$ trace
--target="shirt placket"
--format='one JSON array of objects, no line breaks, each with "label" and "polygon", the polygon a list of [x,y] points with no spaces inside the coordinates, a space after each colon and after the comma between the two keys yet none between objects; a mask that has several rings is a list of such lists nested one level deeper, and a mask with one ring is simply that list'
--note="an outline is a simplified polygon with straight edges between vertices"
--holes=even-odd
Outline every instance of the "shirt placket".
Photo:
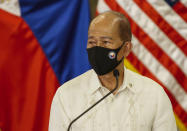
[{"label": "shirt placket", "polygon": [[111,131],[119,131],[119,124],[118,119],[115,119],[117,118],[113,115],[115,114],[113,109],[114,108],[110,107],[110,114],[109,112],[110,116],[110,127]]},{"label": "shirt placket", "polygon": [[[113,106],[113,102],[115,101],[117,93],[115,96],[112,94],[106,98],[106,102],[105,111],[107,114],[108,119],[107,119],[109,123],[108,124],[108,130],[106,131],[119,131],[119,121],[117,120],[120,120],[116,118],[115,113]],[[107,94],[109,92],[108,90],[103,88],[102,90],[103,94]]]},{"label": "shirt placket", "polygon": [[[93,116],[92,114],[93,124],[92,122],[93,127],[93,131],[110,131],[108,130],[106,125],[108,125],[107,121],[105,120],[108,120],[107,115],[105,110],[106,102],[104,99],[103,101],[94,107],[92,112]],[[92,97],[92,100],[91,98],[89,104],[90,106],[92,105],[96,102],[101,98],[103,97],[103,96],[99,90],[97,91],[96,91]]]}]

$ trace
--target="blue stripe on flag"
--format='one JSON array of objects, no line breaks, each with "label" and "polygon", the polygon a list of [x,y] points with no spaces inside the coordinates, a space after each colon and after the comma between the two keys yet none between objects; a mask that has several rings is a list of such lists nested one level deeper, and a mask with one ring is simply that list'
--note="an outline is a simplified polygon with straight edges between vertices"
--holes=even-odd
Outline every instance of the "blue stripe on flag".
[{"label": "blue stripe on flag", "polygon": [[29,25],[31,29],[34,33],[42,47],[59,80],[61,84],[68,80],[81,74],[91,68],[90,67],[88,61],[86,50],[87,37],[87,33],[90,19],[89,5],[88,0],[39,0],[35,1],[31,0],[20,0],[21,12],[22,16]]},{"label": "blue stripe on flag", "polygon": [[173,6],[178,2],[180,1],[178,0],[164,0],[172,7]]}]

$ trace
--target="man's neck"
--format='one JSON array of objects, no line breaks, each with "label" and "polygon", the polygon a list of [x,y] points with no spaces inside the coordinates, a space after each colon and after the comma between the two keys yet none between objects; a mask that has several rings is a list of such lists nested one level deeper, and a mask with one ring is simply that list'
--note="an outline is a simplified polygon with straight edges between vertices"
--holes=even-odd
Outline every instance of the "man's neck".
[{"label": "man's neck", "polygon": [[[116,79],[114,75],[113,76],[113,72],[109,72],[111,73],[107,73],[106,75],[98,76],[101,83],[101,84],[109,90],[110,90],[110,91],[116,87]],[[120,65],[119,64],[117,68],[116,68],[119,72],[119,82],[118,86],[119,84],[118,89],[112,94],[115,94],[121,85],[122,85],[124,76],[124,67],[122,66],[124,66],[122,62]]]}]

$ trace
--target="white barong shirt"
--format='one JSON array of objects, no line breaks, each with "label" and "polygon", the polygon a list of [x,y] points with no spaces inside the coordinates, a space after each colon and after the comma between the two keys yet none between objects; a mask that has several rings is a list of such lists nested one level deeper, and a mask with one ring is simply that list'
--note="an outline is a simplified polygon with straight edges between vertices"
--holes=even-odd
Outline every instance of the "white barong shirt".
[{"label": "white barong shirt", "polygon": [[[124,73],[124,79],[122,85],[115,95],[112,94],[104,100],[83,116],[72,125],[71,131],[177,131],[176,124],[170,100],[164,91],[162,87],[152,80],[143,76],[137,74],[125,68]],[[99,80],[94,70],[90,70],[85,73],[67,82],[60,87],[57,91],[54,97],[51,108],[49,127],[49,131],[67,131],[68,126],[71,121],[92,105],[102,97],[110,91],[101,85]]]}]

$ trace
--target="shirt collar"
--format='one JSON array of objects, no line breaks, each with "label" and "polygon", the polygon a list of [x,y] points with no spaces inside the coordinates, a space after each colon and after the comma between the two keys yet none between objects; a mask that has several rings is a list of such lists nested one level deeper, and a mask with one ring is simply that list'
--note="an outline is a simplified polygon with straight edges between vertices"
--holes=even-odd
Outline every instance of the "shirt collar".
[{"label": "shirt collar", "polygon": [[97,75],[93,69],[92,68],[92,72],[89,82],[88,81],[89,85],[88,86],[89,90],[88,90],[90,95],[94,94],[98,89],[102,86],[99,80]]},{"label": "shirt collar", "polygon": [[119,92],[123,91],[127,88],[134,93],[136,92],[132,79],[131,80],[130,75],[128,71],[124,65],[124,78],[123,83],[118,91]]},{"label": "shirt collar", "polygon": [[[133,93],[137,92],[136,91],[134,85],[132,81],[129,77],[130,77],[128,72],[126,68],[124,66],[124,78],[123,83],[118,91],[118,93],[123,91],[127,88]],[[89,86],[89,94],[92,95],[100,88],[103,87],[97,75],[93,69],[93,72],[92,72],[89,84],[88,88]]]}]

